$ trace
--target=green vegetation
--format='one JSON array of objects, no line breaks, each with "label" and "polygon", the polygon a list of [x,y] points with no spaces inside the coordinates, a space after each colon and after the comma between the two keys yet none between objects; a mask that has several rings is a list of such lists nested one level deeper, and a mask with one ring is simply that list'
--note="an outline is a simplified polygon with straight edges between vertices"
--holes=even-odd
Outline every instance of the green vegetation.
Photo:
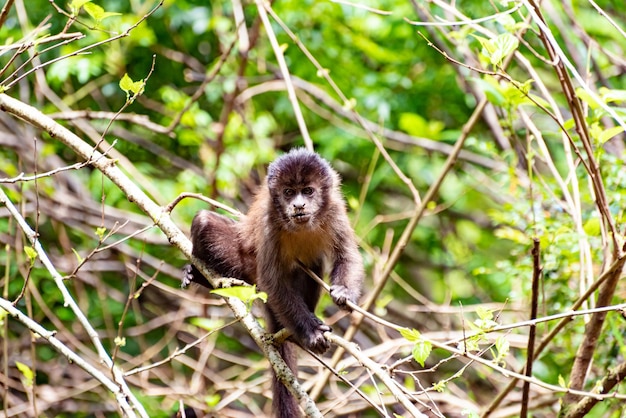
[{"label": "green vegetation", "polygon": [[[207,416],[264,416],[271,411],[269,362],[246,312],[259,316],[263,291],[245,287],[211,293],[201,288],[180,289],[181,270],[190,248],[176,227],[187,233],[195,212],[209,206],[196,193],[244,213],[269,161],[294,146],[312,146],[342,174],[344,192],[366,265],[367,277],[362,307],[373,315],[363,320],[341,314],[325,294],[318,313],[337,335],[358,344],[360,351],[347,346],[339,362],[326,353],[323,364],[303,352],[298,379],[324,416],[446,416],[621,417],[626,413],[624,303],[626,192],[626,76],[626,22],[621,1],[614,0],[434,1],[239,1],[7,0],[0,14],[0,310],[0,411],[7,416],[171,416],[187,407]],[[333,352],[347,342],[333,337]]]}]

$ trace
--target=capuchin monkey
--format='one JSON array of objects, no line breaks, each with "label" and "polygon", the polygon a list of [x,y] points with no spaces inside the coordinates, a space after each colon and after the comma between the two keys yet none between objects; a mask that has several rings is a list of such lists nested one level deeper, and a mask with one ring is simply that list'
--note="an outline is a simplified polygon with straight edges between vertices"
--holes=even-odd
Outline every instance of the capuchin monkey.
[{"label": "capuchin monkey", "polygon": [[[331,329],[315,316],[314,311],[322,289],[301,267],[300,262],[321,277],[326,273],[330,274],[332,300],[342,309],[348,310],[347,301],[357,303],[360,296],[364,272],[362,260],[346,212],[345,203],[341,193],[339,176],[326,161],[316,153],[303,149],[295,149],[269,164],[267,176],[246,216],[238,222],[226,217],[204,210],[196,215],[190,228],[194,255],[205,262],[217,275],[242,279],[267,293],[266,315],[269,332],[274,333],[284,328],[291,332],[291,339],[278,346],[279,351],[292,371],[296,374],[296,353],[292,341],[317,354],[323,354],[330,346],[323,334]],[[291,418],[301,416],[297,401],[273,374],[273,410],[277,418]],[[184,268],[183,286],[193,282],[209,287],[209,283],[195,267],[189,265]]]}]

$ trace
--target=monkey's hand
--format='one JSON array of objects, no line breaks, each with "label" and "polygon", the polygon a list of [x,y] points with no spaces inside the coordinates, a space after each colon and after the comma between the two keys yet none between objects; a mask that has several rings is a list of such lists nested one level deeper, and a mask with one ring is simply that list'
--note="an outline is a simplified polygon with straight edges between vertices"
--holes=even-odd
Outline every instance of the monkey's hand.
[{"label": "monkey's hand", "polygon": [[348,301],[356,304],[358,301],[358,294],[352,290],[345,286],[341,285],[332,285],[330,288],[330,294],[333,300],[338,307],[344,310],[349,311],[353,311],[347,304]]},{"label": "monkey's hand", "polygon": [[298,341],[302,346],[304,348],[308,349],[317,354],[322,354],[330,348],[330,342],[323,336],[324,332],[332,331],[330,327],[322,322],[319,318],[315,317],[314,325],[309,329],[302,332],[295,336]]}]

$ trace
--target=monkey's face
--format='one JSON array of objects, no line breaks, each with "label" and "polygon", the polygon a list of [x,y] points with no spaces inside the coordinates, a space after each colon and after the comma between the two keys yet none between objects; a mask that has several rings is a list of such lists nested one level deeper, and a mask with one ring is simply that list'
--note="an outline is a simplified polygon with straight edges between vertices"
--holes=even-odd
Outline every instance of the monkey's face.
[{"label": "monkey's face", "polygon": [[273,209],[279,214],[282,228],[295,231],[296,230],[317,228],[324,223],[324,215],[328,212],[327,208],[328,196],[334,180],[334,173],[329,164],[318,155],[312,152],[301,149],[297,149],[273,161],[268,168],[267,183],[272,202]]},{"label": "monkey's face", "polygon": [[327,188],[315,181],[290,181],[290,179],[280,179],[281,181],[270,183],[270,194],[272,198],[272,205],[283,229],[294,231],[306,229],[318,228],[323,221],[325,210],[325,197],[328,193]]},{"label": "monkey's face", "polygon": [[315,225],[320,211],[322,198],[320,189],[311,184],[304,186],[292,186],[283,187],[278,190],[278,196],[275,196],[280,203],[280,208],[284,219],[290,228],[311,227]]}]

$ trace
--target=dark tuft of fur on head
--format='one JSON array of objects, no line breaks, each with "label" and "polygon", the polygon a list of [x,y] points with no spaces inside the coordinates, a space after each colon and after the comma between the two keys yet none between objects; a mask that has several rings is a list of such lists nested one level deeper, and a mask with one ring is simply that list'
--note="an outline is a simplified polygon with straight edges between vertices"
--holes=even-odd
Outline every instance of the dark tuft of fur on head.
[{"label": "dark tuft of fur on head", "polygon": [[270,189],[280,180],[284,181],[284,186],[291,187],[303,186],[315,179],[316,180],[322,180],[321,187],[328,188],[332,186],[333,170],[328,162],[316,153],[303,148],[297,148],[282,156],[277,159],[269,165],[267,178]]}]

